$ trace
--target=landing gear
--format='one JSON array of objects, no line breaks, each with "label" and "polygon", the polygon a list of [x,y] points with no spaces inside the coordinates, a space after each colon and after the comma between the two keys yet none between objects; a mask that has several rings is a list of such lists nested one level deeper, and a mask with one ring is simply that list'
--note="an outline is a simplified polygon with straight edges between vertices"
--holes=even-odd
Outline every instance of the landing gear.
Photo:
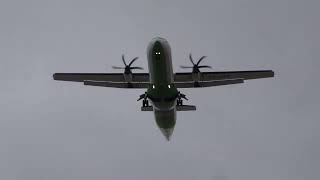
[{"label": "landing gear", "polygon": [[180,98],[178,98],[177,101],[177,106],[182,106],[183,104],[183,100]]},{"label": "landing gear", "polygon": [[142,107],[148,107],[149,105],[149,101],[146,99],[145,98],[142,102]]},{"label": "landing gear", "polygon": [[177,106],[183,106],[183,100],[182,99],[188,100],[189,99],[185,97],[187,96],[183,94],[179,91],[177,97]]},{"label": "landing gear", "polygon": [[145,94],[140,95],[139,99],[137,101],[143,100],[142,103],[142,107],[149,107],[149,104],[147,92],[143,93]]}]

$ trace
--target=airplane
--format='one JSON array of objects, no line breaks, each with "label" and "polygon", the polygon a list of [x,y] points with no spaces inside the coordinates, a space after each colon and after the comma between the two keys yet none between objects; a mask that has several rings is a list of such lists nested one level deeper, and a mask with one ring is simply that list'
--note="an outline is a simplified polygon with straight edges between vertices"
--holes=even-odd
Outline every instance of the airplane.
[{"label": "airplane", "polygon": [[142,100],[142,104],[141,111],[153,111],[155,117],[156,123],[167,140],[169,141],[174,129],[176,122],[176,111],[195,111],[197,106],[183,104],[183,100],[188,100],[185,94],[181,93],[178,89],[183,88],[201,88],[226,85],[243,83],[245,80],[274,77],[274,72],[271,70],[242,71],[207,72],[199,71],[204,68],[210,69],[213,67],[199,64],[207,57],[203,55],[196,63],[190,53],[188,58],[193,66],[180,66],[185,69],[190,68],[192,72],[173,73],[172,64],[171,49],[167,40],[161,37],[157,37],[152,39],[147,48],[147,56],[149,73],[133,73],[132,70],[143,70],[143,67],[132,66],[138,57],[133,58],[128,64],[122,54],[122,59],[124,67],[113,66],[113,69],[123,69],[124,73],[53,73],[53,80],[81,82],[85,85],[90,86],[96,86],[118,88],[141,89],[146,89],[145,93],[139,96],[138,101]]}]

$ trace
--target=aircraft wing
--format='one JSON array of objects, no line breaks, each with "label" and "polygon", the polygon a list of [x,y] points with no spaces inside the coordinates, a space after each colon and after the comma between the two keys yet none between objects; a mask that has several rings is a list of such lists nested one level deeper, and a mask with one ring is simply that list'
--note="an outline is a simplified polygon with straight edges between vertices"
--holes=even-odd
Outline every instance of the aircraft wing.
[{"label": "aircraft wing", "polygon": [[186,82],[176,82],[174,83],[175,87],[180,88],[197,88],[206,87],[219,86],[224,85],[237,84],[242,83],[245,81],[242,79],[227,79],[229,80],[224,80],[210,81],[206,81],[192,82],[194,81]]},{"label": "aircraft wing", "polygon": [[[122,73],[56,73],[53,75],[53,79],[55,80],[66,81],[83,82],[87,80],[88,81],[104,81],[128,83],[125,81],[124,74]],[[149,82],[149,74],[147,73],[132,73],[132,82]]]},{"label": "aircraft wing", "polygon": [[[220,80],[237,79],[241,79],[245,80],[254,79],[265,78],[274,77],[274,72],[271,70],[260,70],[256,71],[235,71],[215,72],[202,72],[200,75],[200,81],[215,81]],[[191,73],[176,73],[174,78],[175,80],[175,82],[185,82],[194,81],[193,78],[193,74]]]},{"label": "aircraft wing", "polygon": [[136,89],[141,88],[145,89],[149,87],[149,83],[147,82],[129,82],[131,83],[125,82],[119,82],[103,81],[99,81],[85,80],[84,83],[84,85],[93,86],[109,87],[120,88],[134,88]]},{"label": "aircraft wing", "polygon": [[[274,76],[274,72],[270,70],[263,70],[259,71],[237,71],[215,72],[204,72],[200,73],[200,78],[198,82],[194,81],[192,73],[176,73],[174,79],[174,85],[178,88],[195,88],[204,87],[219,86],[223,85],[243,83],[244,80],[253,79],[273,77]],[[56,73],[52,76],[54,80],[66,81],[81,82],[85,85],[94,86],[110,87],[119,88],[148,88],[150,84],[149,83],[149,73],[132,73],[132,82],[127,82],[123,73]]]}]

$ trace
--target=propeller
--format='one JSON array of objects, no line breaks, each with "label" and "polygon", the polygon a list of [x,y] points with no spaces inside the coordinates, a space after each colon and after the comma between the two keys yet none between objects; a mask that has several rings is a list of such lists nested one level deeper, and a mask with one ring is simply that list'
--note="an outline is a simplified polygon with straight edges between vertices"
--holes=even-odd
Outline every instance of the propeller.
[{"label": "propeller", "polygon": [[199,73],[201,68],[208,68],[212,69],[212,67],[207,65],[201,65],[201,66],[199,65],[203,59],[204,59],[208,56],[203,56],[196,62],[198,63],[195,63],[192,57],[192,56],[191,52],[189,55],[189,59],[193,66],[179,66],[184,69],[190,68],[194,69],[191,71],[194,73]]},{"label": "propeller", "polygon": [[128,65],[127,63],[126,63],[124,55],[122,55],[122,61],[125,66],[126,67],[112,66],[113,69],[124,69],[124,73],[127,74],[131,74],[133,69],[143,70],[143,68],[141,67],[136,66],[132,67],[132,64],[139,58],[137,57],[133,58]]}]

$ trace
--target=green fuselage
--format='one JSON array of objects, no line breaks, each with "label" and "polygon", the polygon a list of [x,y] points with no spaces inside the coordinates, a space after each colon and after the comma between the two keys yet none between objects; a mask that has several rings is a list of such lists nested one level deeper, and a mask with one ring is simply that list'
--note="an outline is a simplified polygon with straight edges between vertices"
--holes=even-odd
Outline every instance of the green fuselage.
[{"label": "green fuselage", "polygon": [[171,52],[170,46],[166,40],[162,38],[154,38],[150,43],[147,50],[148,62],[149,71],[150,77],[150,82],[151,86],[147,89],[148,98],[152,101],[156,122],[159,127],[161,131],[168,140],[172,134],[176,121],[176,100],[178,93],[177,89],[174,86],[174,76],[172,67]]}]

